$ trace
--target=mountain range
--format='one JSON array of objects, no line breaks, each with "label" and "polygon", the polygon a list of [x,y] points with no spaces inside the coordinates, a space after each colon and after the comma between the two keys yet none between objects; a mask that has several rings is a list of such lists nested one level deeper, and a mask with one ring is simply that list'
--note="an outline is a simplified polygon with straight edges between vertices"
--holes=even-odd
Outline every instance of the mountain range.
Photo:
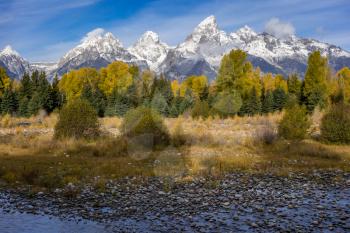
[{"label": "mountain range", "polygon": [[111,33],[98,29],[81,40],[80,44],[66,53],[57,63],[30,63],[23,58],[9,46],[0,52],[0,66],[5,68],[10,77],[19,79],[26,72],[31,72],[36,69],[46,71],[51,78],[56,74],[60,76],[71,70],[86,67],[101,68],[116,60],[123,61],[129,64],[137,65],[141,70],[150,69],[158,73],[164,73],[168,78],[181,80],[190,75],[206,75],[211,80],[215,78],[223,56],[233,49],[239,48],[247,52],[248,58],[254,66],[259,67],[263,72],[280,73],[286,75],[297,72],[302,78],[306,70],[308,57],[311,52],[318,50],[329,59],[329,64],[334,70],[338,70],[345,66],[350,66],[350,53],[340,47],[312,39],[300,38],[294,35],[278,38],[265,32],[257,33],[249,27],[245,26],[231,33],[220,30],[214,16],[210,16],[201,22],[185,40],[176,47],[172,47],[161,41],[158,35],[151,31],[145,32],[138,41],[128,48],[124,48],[121,42]]}]

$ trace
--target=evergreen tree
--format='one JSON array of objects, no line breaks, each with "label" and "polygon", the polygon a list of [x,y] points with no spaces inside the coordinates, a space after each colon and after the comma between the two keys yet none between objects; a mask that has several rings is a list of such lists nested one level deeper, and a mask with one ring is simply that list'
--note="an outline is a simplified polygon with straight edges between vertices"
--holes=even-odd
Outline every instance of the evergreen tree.
[{"label": "evergreen tree", "polygon": [[170,104],[174,96],[173,97],[173,92],[171,88],[171,81],[165,78],[163,74],[162,74],[159,79],[155,79],[153,86],[152,96],[152,100],[153,100],[155,95],[159,93],[162,95],[168,105]]},{"label": "evergreen tree", "polygon": [[11,114],[11,115],[15,114],[18,108],[18,101],[16,93],[14,92],[9,88],[6,88],[4,92],[2,98],[1,104],[1,108],[2,114]]},{"label": "evergreen tree", "polygon": [[257,95],[256,89],[254,88],[253,88],[247,100],[244,101],[242,106],[240,110],[240,115],[244,115],[253,116],[261,113],[261,108],[262,108],[260,99]]},{"label": "evergreen tree", "polygon": [[274,111],[274,97],[272,92],[270,91],[266,91],[268,92],[264,95],[263,99],[262,108],[262,112],[266,114],[271,113]]},{"label": "evergreen tree", "polygon": [[39,92],[34,92],[33,95],[28,104],[28,114],[31,115],[37,115],[40,109],[42,109],[42,102],[41,97]]},{"label": "evergreen tree", "polygon": [[19,116],[25,117],[29,117],[30,116],[29,111],[28,105],[29,105],[30,100],[25,96],[23,97],[19,100],[19,104],[18,111]]},{"label": "evergreen tree", "polygon": [[297,99],[300,99],[301,95],[301,91],[302,83],[299,78],[297,74],[294,74],[289,76],[287,81],[288,89],[288,93],[293,95],[296,96]]},{"label": "evergreen tree", "polygon": [[138,98],[137,88],[135,82],[133,82],[133,84],[128,87],[126,92],[125,95],[126,101],[128,104],[129,109],[132,108],[134,108],[138,106],[139,102],[141,102]]},{"label": "evergreen tree", "polygon": [[112,93],[108,96],[107,97],[107,104],[105,112],[106,117],[107,116],[114,116],[116,115],[115,106],[118,93],[116,89],[114,89]]},{"label": "evergreen tree", "polygon": [[59,109],[63,106],[64,100],[63,92],[62,94],[59,90],[59,80],[57,74],[56,74],[54,78],[51,86],[52,86],[51,90],[50,97],[53,101],[53,107],[54,105],[53,111],[55,108],[59,108]]},{"label": "evergreen tree", "polygon": [[191,114],[192,118],[197,119],[201,117],[201,118],[205,119],[209,117],[209,114],[210,110],[209,105],[207,101],[203,101],[197,100],[192,110]]},{"label": "evergreen tree", "polygon": [[169,116],[175,118],[179,116],[179,110],[175,104],[172,104],[169,110]]},{"label": "evergreen tree", "polygon": [[169,110],[169,116],[172,117],[178,117],[180,114],[180,109],[183,98],[179,96],[176,96],[173,100],[171,104],[171,106]]},{"label": "evergreen tree", "polygon": [[25,73],[22,78],[20,82],[21,86],[19,92],[19,96],[21,99],[25,97],[28,99],[30,99],[32,95],[33,90],[32,89],[32,83],[31,78],[28,73]]},{"label": "evergreen tree", "polygon": [[287,95],[283,89],[282,88],[278,88],[273,91],[274,107],[274,111],[281,111],[284,107],[287,101]]},{"label": "evergreen tree", "polygon": [[169,107],[166,100],[161,93],[156,93],[153,98],[151,102],[151,107],[157,111],[161,114],[165,116],[167,116],[169,112]]},{"label": "evergreen tree", "polygon": [[32,92],[37,91],[39,86],[39,81],[40,83],[39,78],[40,74],[38,70],[35,70],[31,75],[31,84]]},{"label": "evergreen tree", "polygon": [[101,90],[98,88],[97,87],[94,91],[90,85],[84,85],[84,88],[83,88],[81,97],[89,102],[97,112],[98,116],[103,117],[105,113],[105,109],[106,101],[105,97]]},{"label": "evergreen tree", "polygon": [[327,57],[322,57],[320,52],[316,51],[309,56],[308,63],[308,67],[305,76],[303,93],[306,104],[305,102],[308,112],[313,111],[316,106],[320,106],[322,107],[325,105],[327,96],[327,76],[329,71]]},{"label": "evergreen tree", "polygon": [[[52,94],[52,88],[48,80],[47,80],[45,72],[38,72],[37,70],[32,73],[30,82],[27,75],[25,75],[22,80],[22,88],[20,92],[22,98],[26,96],[29,100],[28,107],[28,114],[33,115],[37,114],[41,108],[48,113],[52,112],[55,107],[55,101]],[[21,100],[24,101],[26,100]]]},{"label": "evergreen tree", "polygon": [[52,88],[48,80],[47,80],[45,72],[40,72],[39,76],[38,83],[36,90],[39,96],[39,104],[40,108],[45,110],[48,114],[49,113],[53,110],[54,107],[53,104],[54,104],[52,99],[51,98],[50,93],[51,95],[51,88]]},{"label": "evergreen tree", "polygon": [[111,116],[123,116],[128,110],[137,106],[136,89],[134,85],[130,85],[125,93],[120,93],[116,87],[108,98],[107,101],[107,107],[105,113],[106,115]]},{"label": "evergreen tree", "polygon": [[184,112],[192,107],[194,102],[194,98],[190,89],[187,89],[185,95],[182,99],[181,103],[179,107],[179,114],[183,114]]}]

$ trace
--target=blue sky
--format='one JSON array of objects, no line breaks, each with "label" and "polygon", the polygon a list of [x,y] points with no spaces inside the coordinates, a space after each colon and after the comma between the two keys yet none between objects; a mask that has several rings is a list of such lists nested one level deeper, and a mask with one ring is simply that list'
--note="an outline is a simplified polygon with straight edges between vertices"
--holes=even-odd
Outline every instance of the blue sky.
[{"label": "blue sky", "polygon": [[278,31],[283,29],[302,37],[309,37],[338,45],[349,51],[350,47],[350,0],[344,0],[199,0],[167,0],[147,1],[125,0],[0,0],[0,48],[10,45],[30,61],[56,61],[70,49],[77,45],[86,33],[97,28],[102,28],[111,32],[122,41],[125,46],[129,46],[137,40],[144,31],[151,30],[160,34],[161,40],[171,45],[175,45],[183,41],[198,23],[209,15],[215,15],[220,28],[228,32],[234,31],[243,26],[248,25],[258,32],[266,30]]}]

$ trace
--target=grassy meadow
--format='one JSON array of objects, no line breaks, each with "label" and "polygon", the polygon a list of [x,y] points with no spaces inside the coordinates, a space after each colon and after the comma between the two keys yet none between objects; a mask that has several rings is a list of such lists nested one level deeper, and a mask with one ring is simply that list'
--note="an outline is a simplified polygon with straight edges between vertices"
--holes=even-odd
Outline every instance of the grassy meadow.
[{"label": "grassy meadow", "polygon": [[213,118],[195,120],[189,117],[171,118],[165,119],[165,123],[169,130],[172,140],[171,145],[153,150],[148,150],[131,143],[127,143],[121,139],[119,129],[122,119],[116,117],[104,118],[99,119],[102,136],[95,140],[73,139],[57,140],[53,138],[55,125],[58,117],[54,114],[29,118],[16,118],[3,116],[0,121],[0,184],[9,186],[31,185],[36,188],[52,189],[65,186],[70,183],[76,185],[91,183],[101,188],[107,180],[127,177],[138,177],[144,179],[151,176],[158,176],[179,181],[187,181],[199,176],[219,178],[229,172],[270,173],[285,176],[291,173],[305,173],[312,172],[316,169],[338,169],[350,171],[350,145],[333,145],[324,143],[318,138],[319,132],[319,123],[322,113],[316,111],[312,116],[313,124],[310,130],[310,137],[304,140],[290,141],[277,137],[277,125],[282,116],[281,112],[267,116],[237,117],[225,119]]}]

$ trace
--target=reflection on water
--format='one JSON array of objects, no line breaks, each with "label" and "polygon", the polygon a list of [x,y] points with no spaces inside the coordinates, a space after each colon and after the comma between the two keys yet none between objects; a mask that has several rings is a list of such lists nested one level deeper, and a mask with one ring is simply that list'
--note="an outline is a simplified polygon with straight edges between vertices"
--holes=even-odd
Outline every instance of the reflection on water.
[{"label": "reflection on water", "polygon": [[59,218],[46,216],[29,214],[13,213],[3,213],[0,208],[0,232],[3,233],[76,233],[84,232],[91,233],[97,233],[95,232],[108,233],[113,231],[109,231],[108,227],[93,222],[87,221],[83,221],[77,222],[65,220],[60,220]]}]

